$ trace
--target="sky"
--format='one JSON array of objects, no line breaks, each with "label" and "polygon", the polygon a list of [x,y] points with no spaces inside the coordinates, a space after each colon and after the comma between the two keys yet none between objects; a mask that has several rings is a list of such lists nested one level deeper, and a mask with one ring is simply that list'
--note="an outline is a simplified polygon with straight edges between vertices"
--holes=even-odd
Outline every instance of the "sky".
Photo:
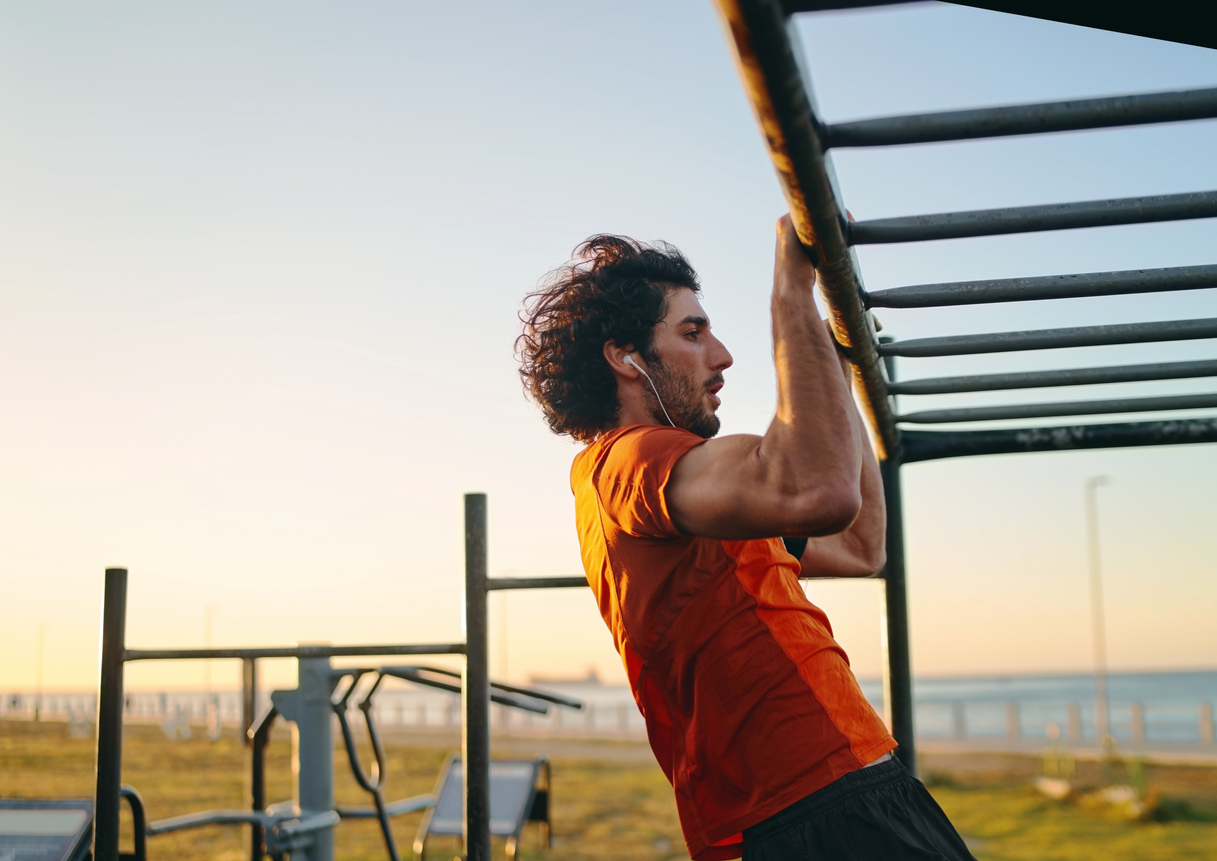
[{"label": "sky", "polygon": [[[550,433],[521,391],[512,350],[522,297],[584,237],[604,231],[676,243],[700,272],[714,329],[736,357],[722,395],[723,432],[764,432],[775,403],[768,314],[774,222],[785,206],[713,6],[704,0],[600,3],[511,3],[0,3],[0,692],[35,687],[39,630],[45,630],[43,682],[47,690],[85,690],[95,684],[102,573],[109,565],[129,568],[128,645],[178,647],[214,645],[460,641],[463,493],[489,494],[491,576],[580,574],[568,473],[577,446]],[[919,676],[1087,671],[1091,658],[1082,485],[1088,476],[1110,476],[1098,499],[1110,662],[1117,670],[1216,666],[1217,448],[1195,446],[960,459],[904,469],[913,665]],[[1217,85],[1217,51],[928,2],[900,8],[803,16],[799,26],[819,108],[828,121],[919,111]],[[856,218],[1217,188],[1217,123],[1208,122],[833,154],[844,198]],[[1201,221],[858,249],[867,286],[1214,262],[1217,222]],[[492,595],[492,669],[514,680],[597,671],[612,682],[624,679],[611,639],[583,590]],[[1217,315],[1217,290],[1186,294],[883,313],[885,330],[899,337]],[[1212,357],[1211,341],[900,362],[899,377]],[[810,583],[862,677],[880,672],[878,581]],[[197,663],[131,665],[129,687],[201,689],[206,671]],[[1035,392],[902,399],[901,409],[1059,397]],[[1069,400],[1150,392],[1140,384],[1072,390]],[[1154,392],[1212,392],[1212,379],[1153,385]],[[213,684],[234,685],[237,667],[216,661]],[[272,684],[291,681],[291,661],[267,667]]]}]

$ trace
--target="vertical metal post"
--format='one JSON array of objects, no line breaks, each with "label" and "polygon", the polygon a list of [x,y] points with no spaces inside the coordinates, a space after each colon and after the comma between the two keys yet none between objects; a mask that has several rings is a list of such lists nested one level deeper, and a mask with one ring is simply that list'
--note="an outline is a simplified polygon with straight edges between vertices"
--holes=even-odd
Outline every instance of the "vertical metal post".
[{"label": "vertical metal post", "polygon": [[1096,491],[1098,487],[1109,484],[1108,476],[1094,476],[1085,481],[1086,522],[1091,596],[1092,630],[1094,658],[1095,697],[1094,701],[1096,742],[1103,746],[1110,736],[1109,701],[1107,686],[1107,669],[1103,595],[1102,590],[1099,533]]},{"label": "vertical metal post", "polygon": [[105,573],[100,652],[100,674],[97,725],[94,839],[93,858],[97,861],[119,861],[119,812],[121,781],[121,757],[123,706],[123,684],[125,649],[125,625],[127,569],[109,568]]},{"label": "vertical metal post", "polygon": [[241,730],[243,745],[248,746],[253,742],[249,733],[256,719],[258,686],[257,679],[257,658],[245,657],[242,661],[242,681]]},{"label": "vertical metal post", "polygon": [[465,494],[465,620],[466,654],[462,691],[464,718],[462,729],[462,752],[464,803],[464,836],[467,861],[490,861],[490,799],[489,770],[490,766],[487,591],[488,566],[487,551],[487,498],[485,494]]},{"label": "vertical metal post", "polygon": [[913,700],[905,560],[900,461],[896,458],[890,458],[880,463],[887,510],[887,528],[886,539],[887,563],[883,572],[884,586],[882,641],[884,656],[884,703],[892,733],[898,744],[897,756],[912,775],[917,775],[913,719]]},{"label": "vertical metal post", "polygon": [[[304,812],[322,812],[334,809],[334,757],[332,693],[335,685],[328,658],[303,658],[298,660],[298,685],[295,702],[295,714],[288,717],[295,722],[293,760],[296,779],[297,803]],[[334,861],[334,838],[333,827],[313,832],[313,845],[306,850],[309,861]]]}]

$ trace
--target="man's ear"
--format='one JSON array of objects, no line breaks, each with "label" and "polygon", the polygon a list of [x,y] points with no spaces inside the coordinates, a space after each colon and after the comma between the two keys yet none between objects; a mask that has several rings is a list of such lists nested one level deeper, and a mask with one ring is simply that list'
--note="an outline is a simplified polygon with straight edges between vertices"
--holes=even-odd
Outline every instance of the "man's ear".
[{"label": "man's ear", "polygon": [[631,380],[638,379],[642,373],[636,365],[625,362],[625,357],[634,352],[633,344],[618,346],[614,340],[605,341],[603,349],[603,354],[611,370],[616,376]]}]

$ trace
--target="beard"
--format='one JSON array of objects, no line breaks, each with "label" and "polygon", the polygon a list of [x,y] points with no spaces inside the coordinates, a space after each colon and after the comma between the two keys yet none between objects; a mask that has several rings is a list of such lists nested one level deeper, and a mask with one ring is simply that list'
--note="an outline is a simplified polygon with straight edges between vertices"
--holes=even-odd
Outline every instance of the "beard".
[{"label": "beard", "polygon": [[664,414],[664,408],[675,426],[689,431],[705,439],[710,439],[718,433],[721,424],[719,418],[705,406],[705,396],[710,388],[723,382],[722,373],[716,374],[703,383],[697,383],[673,373],[657,357],[649,359],[648,366],[655,391],[644,385],[643,390],[656,422],[665,425],[669,423]]}]

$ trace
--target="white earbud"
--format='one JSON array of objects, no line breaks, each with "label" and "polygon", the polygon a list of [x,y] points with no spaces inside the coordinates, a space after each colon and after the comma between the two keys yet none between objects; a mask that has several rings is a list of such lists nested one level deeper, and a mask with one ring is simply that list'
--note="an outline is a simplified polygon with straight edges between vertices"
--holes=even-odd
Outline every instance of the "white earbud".
[{"label": "white earbud", "polygon": [[665,417],[671,426],[676,427],[675,423],[670,418],[654,384],[649,375],[633,358],[631,354],[626,354],[623,359],[623,363],[631,365],[637,369],[646,378],[652,389],[661,408]]}]

